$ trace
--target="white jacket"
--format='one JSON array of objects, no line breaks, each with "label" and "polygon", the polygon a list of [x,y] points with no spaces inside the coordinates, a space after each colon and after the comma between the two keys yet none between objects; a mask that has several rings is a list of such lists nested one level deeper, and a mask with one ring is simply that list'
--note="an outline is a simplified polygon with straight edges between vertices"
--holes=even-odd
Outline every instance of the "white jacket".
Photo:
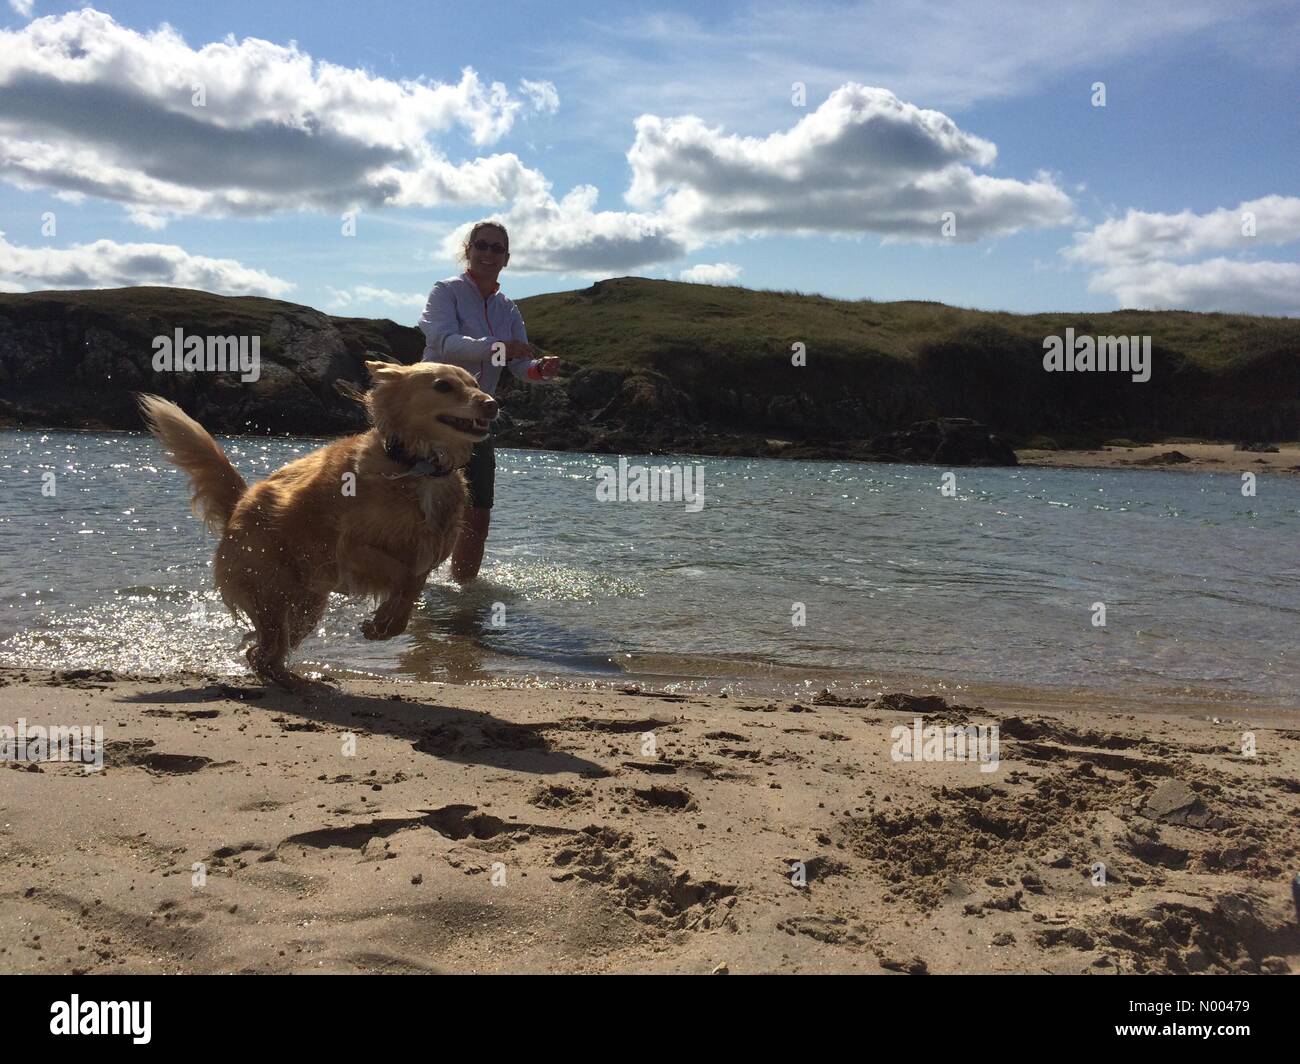
[{"label": "white jacket", "polygon": [[[494,342],[513,340],[528,342],[524,322],[516,305],[497,289],[485,300],[475,282],[466,271],[458,276],[436,282],[428,298],[425,310],[418,324],[427,340],[422,360],[446,363],[462,367],[475,376],[480,389],[494,396],[502,367],[493,363],[491,357]],[[521,380],[529,380],[527,371],[540,360],[515,359],[506,363],[513,375]]]}]

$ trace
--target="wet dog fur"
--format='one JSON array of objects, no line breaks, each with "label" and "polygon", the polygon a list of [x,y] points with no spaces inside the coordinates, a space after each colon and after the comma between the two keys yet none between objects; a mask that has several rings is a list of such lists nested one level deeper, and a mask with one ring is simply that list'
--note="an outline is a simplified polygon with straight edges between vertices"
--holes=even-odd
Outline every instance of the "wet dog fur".
[{"label": "wet dog fur", "polygon": [[[451,556],[468,499],[462,468],[498,413],[496,404],[464,369],[428,361],[408,366],[372,361],[365,363],[373,384],[362,398],[372,426],[368,431],[331,442],[249,486],[208,432],[173,403],[155,395],[137,395],[145,423],[191,480],[193,509],[221,539],[214,558],[214,582],[231,613],[248,618],[256,637],[245,656],[257,677],[296,691],[310,686],[286,667],[286,658],[321,621],[331,591],[377,599],[375,614],[361,625],[366,639],[389,639],[404,631],[430,572]],[[447,475],[408,475],[407,455],[455,470]],[[385,441],[400,441],[400,460],[390,457]]]}]

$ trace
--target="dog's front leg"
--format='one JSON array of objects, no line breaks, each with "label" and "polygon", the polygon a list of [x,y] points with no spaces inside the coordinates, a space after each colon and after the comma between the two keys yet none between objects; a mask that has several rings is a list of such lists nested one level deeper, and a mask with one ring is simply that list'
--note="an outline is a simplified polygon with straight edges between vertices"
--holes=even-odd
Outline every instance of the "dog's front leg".
[{"label": "dog's front leg", "polygon": [[406,583],[381,603],[372,618],[362,623],[362,632],[365,638],[372,640],[384,640],[392,638],[405,631],[415,604],[418,600],[428,576],[427,572]]},{"label": "dog's front leg", "polygon": [[385,600],[377,609],[373,617],[363,622],[361,628],[363,635],[369,640],[384,640],[392,638],[402,633],[408,624],[415,600],[404,597],[394,596]]}]

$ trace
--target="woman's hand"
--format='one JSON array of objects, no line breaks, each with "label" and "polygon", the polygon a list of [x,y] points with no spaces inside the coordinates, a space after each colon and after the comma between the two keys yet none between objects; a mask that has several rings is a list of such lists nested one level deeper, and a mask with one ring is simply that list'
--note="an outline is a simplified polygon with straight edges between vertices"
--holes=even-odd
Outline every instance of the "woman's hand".
[{"label": "woman's hand", "polygon": [[528,367],[527,378],[534,381],[551,380],[558,374],[559,366],[559,358],[554,356],[543,356]]},{"label": "woman's hand", "polygon": [[521,341],[510,340],[503,341],[503,345],[507,362],[519,359],[525,359],[532,360],[535,356],[535,349],[532,344]]}]

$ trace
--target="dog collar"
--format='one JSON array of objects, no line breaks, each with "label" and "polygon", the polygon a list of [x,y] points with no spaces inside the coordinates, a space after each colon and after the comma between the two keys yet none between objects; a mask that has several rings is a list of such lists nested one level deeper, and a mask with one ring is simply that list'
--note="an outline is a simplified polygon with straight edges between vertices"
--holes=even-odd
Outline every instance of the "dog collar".
[{"label": "dog collar", "polygon": [[389,437],[384,440],[383,451],[390,460],[408,467],[404,472],[385,475],[392,479],[416,476],[445,477],[465,466],[454,466],[442,467],[437,461],[419,458],[409,452],[397,437]]}]

